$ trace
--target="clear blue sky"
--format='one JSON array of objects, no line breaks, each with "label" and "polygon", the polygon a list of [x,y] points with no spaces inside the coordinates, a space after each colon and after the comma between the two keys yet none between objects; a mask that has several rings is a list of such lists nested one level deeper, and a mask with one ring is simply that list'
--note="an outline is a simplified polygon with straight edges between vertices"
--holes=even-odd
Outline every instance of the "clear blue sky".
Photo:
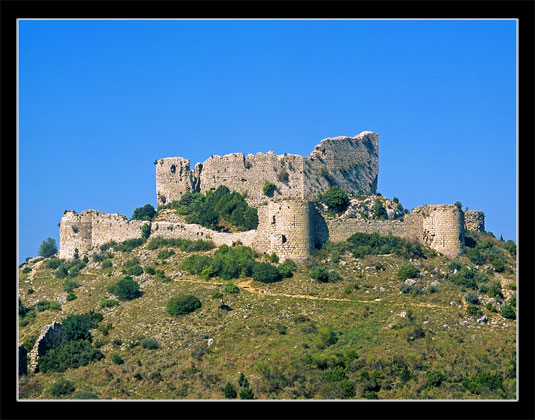
[{"label": "clear blue sky", "polygon": [[131,216],[134,209],[147,203],[156,204],[154,159],[179,155],[191,160],[192,166],[214,154],[267,152],[308,155],[320,139],[369,131],[379,132],[380,162],[378,191],[388,198],[398,197],[409,210],[420,205],[461,202],[466,207],[485,211],[487,231],[516,241],[516,21],[380,21],[374,20],[320,21],[127,21],[36,21],[19,21],[19,262],[38,253],[40,243],[49,236],[59,242],[59,222],[65,209],[94,209]]}]

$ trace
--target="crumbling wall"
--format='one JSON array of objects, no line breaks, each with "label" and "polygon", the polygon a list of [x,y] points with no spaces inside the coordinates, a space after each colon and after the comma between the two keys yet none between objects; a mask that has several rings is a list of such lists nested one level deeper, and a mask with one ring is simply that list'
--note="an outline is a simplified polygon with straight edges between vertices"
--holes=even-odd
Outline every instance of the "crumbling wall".
[{"label": "crumbling wall", "polygon": [[39,337],[30,353],[30,358],[29,367],[31,371],[36,372],[38,371],[38,358],[46,353],[50,349],[57,347],[61,341],[63,332],[62,325],[55,321],[48,325],[44,326]]},{"label": "crumbling wall", "polygon": [[197,164],[192,172],[190,168],[190,161],[180,157],[173,157],[171,158],[162,158],[155,162],[157,185],[156,183],[157,195],[157,204],[160,205],[179,200],[184,193],[190,191],[197,191],[200,173],[203,165]]},{"label": "crumbling wall", "polygon": [[476,231],[483,232],[485,231],[484,222],[484,213],[479,210],[468,210],[464,212],[465,228],[466,231]]},{"label": "crumbling wall", "polygon": [[84,255],[92,249],[111,241],[121,242],[128,239],[139,238],[141,235],[141,226],[150,222],[146,221],[132,220],[128,220],[124,215],[103,213],[96,210],[87,210],[79,214],[74,211],[66,211],[60,223],[60,243],[59,258],[66,259],[74,258],[75,250],[78,249],[79,255]]},{"label": "crumbling wall", "polygon": [[[453,257],[460,255],[464,248],[464,221],[462,213],[455,205],[429,205],[418,207],[404,217],[403,221],[397,220],[367,220],[348,218],[334,218],[326,217],[325,222],[328,229],[328,239],[334,242],[343,241],[356,232],[369,233],[376,232],[383,235],[390,234],[409,240],[418,242],[445,255]],[[319,241],[323,243],[326,239],[325,234]]]},{"label": "crumbling wall", "polygon": [[305,159],[304,174],[304,197],[310,200],[315,200],[333,185],[337,185],[350,195],[360,193],[376,193],[377,189],[379,162],[379,153],[378,134],[371,132],[363,132],[354,137],[343,137],[329,138],[322,140],[320,144],[316,146],[309,158]]},{"label": "crumbling wall", "polygon": [[240,242],[245,246],[252,246],[254,240],[257,234],[256,230],[232,233],[233,232],[217,232],[196,224],[191,224],[159,221],[151,223],[151,237],[155,237],[160,236],[164,238],[176,238],[192,240],[201,240],[212,241],[218,246],[225,244],[231,246],[233,243]]},{"label": "crumbling wall", "polygon": [[378,168],[378,134],[370,132],[363,132],[354,137],[341,137],[324,139],[315,148],[309,157],[288,154],[276,155],[272,152],[252,154],[245,156],[241,153],[233,153],[223,156],[213,155],[202,164],[198,163],[193,171],[190,168],[190,161],[179,157],[159,159],[156,163],[156,178],[157,200],[159,205],[178,200],[187,191],[198,191],[204,193],[223,185],[246,196],[248,204],[257,207],[269,200],[263,193],[263,185],[267,181],[277,185],[273,200],[315,200],[333,185],[338,185],[349,193],[375,193],[377,188]]}]

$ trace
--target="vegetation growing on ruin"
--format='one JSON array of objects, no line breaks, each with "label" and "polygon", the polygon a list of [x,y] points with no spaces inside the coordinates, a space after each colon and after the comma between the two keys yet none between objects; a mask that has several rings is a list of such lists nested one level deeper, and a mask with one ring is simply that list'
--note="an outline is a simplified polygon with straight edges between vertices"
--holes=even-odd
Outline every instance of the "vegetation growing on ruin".
[{"label": "vegetation growing on ruin", "polygon": [[349,198],[347,194],[338,186],[332,186],[329,190],[322,195],[320,199],[322,203],[326,204],[329,210],[339,214],[346,210],[349,203]]},{"label": "vegetation growing on ruin", "polygon": [[230,228],[239,231],[244,231],[256,229],[258,225],[258,218],[257,209],[249,206],[245,200],[243,195],[237,192],[231,192],[226,186],[220,186],[214,191],[209,191],[205,194],[194,192],[186,192],[179,201],[175,201],[165,206],[160,206],[159,210],[166,208],[175,208],[178,215],[184,215],[187,223],[194,223],[218,231],[228,231]]}]

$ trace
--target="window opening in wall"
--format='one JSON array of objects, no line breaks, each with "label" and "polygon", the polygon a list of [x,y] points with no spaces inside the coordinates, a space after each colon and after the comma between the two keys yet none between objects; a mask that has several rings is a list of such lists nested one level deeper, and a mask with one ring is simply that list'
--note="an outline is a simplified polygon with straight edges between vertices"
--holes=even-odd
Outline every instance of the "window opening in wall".
[{"label": "window opening in wall", "polygon": [[176,171],[176,166],[174,165],[172,165],[170,169],[170,170],[173,175]]},{"label": "window opening in wall", "polygon": [[276,222],[276,216],[274,216],[276,215],[272,216],[272,224],[275,224]]},{"label": "window opening in wall", "polygon": [[281,236],[281,241],[282,243],[286,243],[287,241],[286,236],[284,235]]}]

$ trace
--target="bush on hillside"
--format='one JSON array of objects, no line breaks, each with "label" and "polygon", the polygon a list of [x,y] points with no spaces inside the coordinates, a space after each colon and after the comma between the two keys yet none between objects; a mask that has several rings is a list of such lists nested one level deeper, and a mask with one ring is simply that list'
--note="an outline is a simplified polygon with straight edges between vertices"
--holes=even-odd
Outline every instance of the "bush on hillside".
[{"label": "bush on hillside", "polygon": [[108,291],[116,296],[120,300],[131,300],[139,296],[139,284],[130,277],[126,276],[113,285],[109,287]]},{"label": "bush on hillside", "polygon": [[225,386],[223,391],[225,398],[229,399],[233,399],[237,397],[237,392],[234,386],[229,382],[227,382]]},{"label": "bush on hillside", "polygon": [[192,295],[180,295],[180,296],[173,298],[169,300],[166,306],[167,312],[172,316],[178,316],[187,314],[194,311],[202,306],[201,301],[196,297]]},{"label": "bush on hillside", "polygon": [[513,320],[516,319],[516,314],[513,308],[513,305],[509,304],[505,304],[507,305],[503,305],[501,310],[501,314],[504,318]]},{"label": "bush on hillside", "polygon": [[75,390],[74,386],[71,382],[67,380],[62,378],[56,382],[50,387],[49,391],[51,395],[58,397],[60,396],[72,394]]},{"label": "bush on hillside", "polygon": [[397,273],[397,275],[398,279],[403,281],[404,280],[411,278],[416,278],[420,277],[420,273],[419,269],[414,266],[410,264],[405,264],[400,267],[400,268]]},{"label": "bush on hillside", "polygon": [[286,278],[292,277],[294,272],[296,271],[297,267],[296,263],[290,259],[287,259],[286,261],[278,265],[277,268],[281,276],[281,277]]},{"label": "bush on hillside", "polygon": [[278,281],[281,279],[281,275],[275,266],[269,263],[255,262],[252,268],[252,276],[254,280],[259,281],[265,283],[270,283]]},{"label": "bush on hillside", "polygon": [[104,358],[104,355],[97,349],[93,347],[89,341],[85,340],[78,340],[74,341],[70,341],[56,348],[50,349],[42,356],[38,357],[38,365],[39,371],[46,373],[49,372],[62,372],[69,368],[77,368],[81,366],[85,366],[94,361]]}]

